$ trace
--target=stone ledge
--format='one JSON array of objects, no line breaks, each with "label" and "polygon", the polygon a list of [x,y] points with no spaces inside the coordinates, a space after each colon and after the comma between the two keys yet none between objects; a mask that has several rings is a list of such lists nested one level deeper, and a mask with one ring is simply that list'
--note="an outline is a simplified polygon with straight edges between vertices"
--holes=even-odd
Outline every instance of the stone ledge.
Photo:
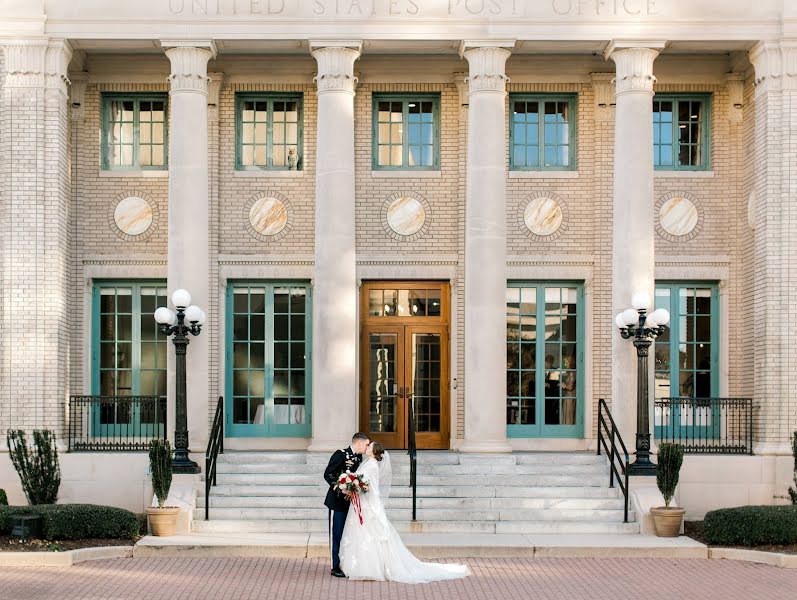
[{"label": "stone ledge", "polygon": [[708,548],[709,559],[720,559],[744,561],[768,565],[785,568],[797,569],[797,554],[791,554],[767,552],[737,548]]},{"label": "stone ledge", "polygon": [[78,549],[64,552],[0,552],[0,567],[18,567],[22,566],[29,567],[37,566],[52,567],[64,567],[88,561],[118,558],[129,558],[133,556],[134,546],[107,546]]}]

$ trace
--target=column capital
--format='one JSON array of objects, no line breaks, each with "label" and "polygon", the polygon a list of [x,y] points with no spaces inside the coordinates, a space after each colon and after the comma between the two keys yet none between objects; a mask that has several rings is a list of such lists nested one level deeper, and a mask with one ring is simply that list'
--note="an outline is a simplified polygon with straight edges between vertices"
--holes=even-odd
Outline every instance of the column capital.
[{"label": "column capital", "polygon": [[358,80],[354,75],[353,64],[360,57],[361,49],[361,41],[310,41],[311,55],[317,60],[318,72],[314,80],[317,85],[317,94],[328,92],[344,92],[353,94]]},{"label": "column capital", "polygon": [[5,58],[6,79],[5,88],[43,88],[56,89],[66,94],[69,80],[67,76],[68,66],[72,56],[72,48],[66,40],[60,39],[38,38],[4,40],[1,44]]},{"label": "column capital", "polygon": [[195,92],[207,94],[208,86],[207,66],[209,61],[217,55],[215,43],[211,40],[161,40],[161,45],[170,61],[171,67],[171,72],[168,78],[171,85],[170,93],[181,92]]},{"label": "column capital", "polygon": [[749,52],[750,62],[754,65],[756,91],[757,95],[767,91],[780,90],[797,90],[797,39],[788,39],[784,40],[759,41]]},{"label": "column capital", "polygon": [[665,41],[646,41],[632,42],[612,41],[607,47],[604,53],[605,57],[614,61],[616,66],[615,91],[616,96],[626,93],[640,92],[653,95],[653,86],[656,80],[653,74],[653,64],[660,51],[667,45]]},{"label": "column capital", "polygon": [[514,41],[489,41],[485,42],[469,41],[462,41],[460,48],[460,55],[468,61],[469,67],[469,75],[467,79],[469,86],[469,94],[486,91],[505,93],[506,84],[509,80],[505,73],[505,64],[511,53],[508,48],[514,47]]},{"label": "column capital", "polygon": [[85,114],[84,105],[85,91],[89,78],[89,74],[85,71],[80,71],[70,74],[70,80],[69,101],[72,111],[72,117],[73,121],[83,121]]}]

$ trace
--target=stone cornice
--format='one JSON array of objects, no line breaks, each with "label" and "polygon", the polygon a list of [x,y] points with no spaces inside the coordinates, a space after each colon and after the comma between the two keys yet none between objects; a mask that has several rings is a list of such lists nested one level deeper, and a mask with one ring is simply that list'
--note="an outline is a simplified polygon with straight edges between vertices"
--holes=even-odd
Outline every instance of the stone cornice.
[{"label": "stone cornice", "polygon": [[68,42],[61,39],[33,38],[29,39],[14,39],[1,42],[5,58],[6,79],[5,88],[45,88],[58,90],[66,94],[69,81],[67,74],[68,66],[72,56],[72,48]]},{"label": "stone cornice", "polygon": [[[172,42],[166,50],[166,54],[170,61],[171,67],[171,72],[168,78],[171,85],[170,93],[193,92],[207,94],[208,86],[207,65],[209,60],[215,56],[215,46],[207,47],[195,45],[176,45]],[[167,47],[167,42],[162,42],[163,47]]]},{"label": "stone cornice", "polygon": [[612,47],[612,52],[607,51],[607,56],[615,62],[616,67],[615,88],[615,95],[619,96],[626,93],[645,93],[653,95],[653,86],[656,81],[653,71],[653,63],[659,52],[659,48],[640,47],[616,48]]},{"label": "stone cornice", "polygon": [[769,41],[758,42],[749,52],[749,57],[755,71],[755,77],[756,95],[767,91],[784,90],[797,90],[797,39]]},{"label": "stone cornice", "polygon": [[470,94],[482,92],[496,92],[505,93],[506,84],[509,80],[505,73],[505,64],[511,53],[504,47],[497,45],[473,47],[463,50],[463,55],[469,62],[469,74],[468,81]]},{"label": "stone cornice", "polygon": [[350,42],[330,42],[322,47],[316,47],[312,51],[312,56],[316,59],[318,66],[318,73],[314,79],[317,85],[317,94],[329,92],[344,92],[353,94],[357,83],[353,68],[355,61],[360,57],[360,49],[352,47]]}]

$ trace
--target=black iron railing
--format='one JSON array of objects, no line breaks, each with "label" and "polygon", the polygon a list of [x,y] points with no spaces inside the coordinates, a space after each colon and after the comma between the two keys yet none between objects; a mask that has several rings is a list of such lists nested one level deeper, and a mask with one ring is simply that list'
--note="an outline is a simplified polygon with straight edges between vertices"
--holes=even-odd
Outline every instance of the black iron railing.
[{"label": "black iron railing", "polygon": [[610,487],[614,487],[615,479],[624,495],[624,522],[628,523],[629,501],[629,478],[628,474],[629,454],[605,400],[599,398],[598,417],[598,435],[597,454],[601,456],[601,447],[609,458]]},{"label": "black iron railing", "polygon": [[91,451],[148,451],[150,439],[166,437],[166,398],[154,396],[70,396],[68,420],[68,448],[70,452]]},{"label": "black iron railing", "polygon": [[658,442],[669,442],[681,444],[687,453],[723,454],[752,454],[753,430],[753,403],[751,398],[706,398],[672,397],[655,400],[654,406],[654,436]]},{"label": "black iron railing", "polygon": [[412,489],[412,520],[416,521],[417,503],[417,453],[414,408],[414,394],[408,394],[408,451],[410,466],[410,486]]},{"label": "black iron railing", "polygon": [[219,397],[215,413],[205,457],[205,520],[209,520],[209,509],[210,487],[216,485],[217,459],[219,453],[224,453],[224,406],[223,397]]}]

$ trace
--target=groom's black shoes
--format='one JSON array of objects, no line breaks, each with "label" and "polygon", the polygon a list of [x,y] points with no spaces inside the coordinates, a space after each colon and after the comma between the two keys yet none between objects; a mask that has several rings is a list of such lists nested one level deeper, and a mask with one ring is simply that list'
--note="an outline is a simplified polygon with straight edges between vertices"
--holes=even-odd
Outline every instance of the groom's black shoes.
[{"label": "groom's black shoes", "polygon": [[338,578],[345,578],[346,576],[344,572],[339,568],[335,569],[331,569],[331,575]]}]

